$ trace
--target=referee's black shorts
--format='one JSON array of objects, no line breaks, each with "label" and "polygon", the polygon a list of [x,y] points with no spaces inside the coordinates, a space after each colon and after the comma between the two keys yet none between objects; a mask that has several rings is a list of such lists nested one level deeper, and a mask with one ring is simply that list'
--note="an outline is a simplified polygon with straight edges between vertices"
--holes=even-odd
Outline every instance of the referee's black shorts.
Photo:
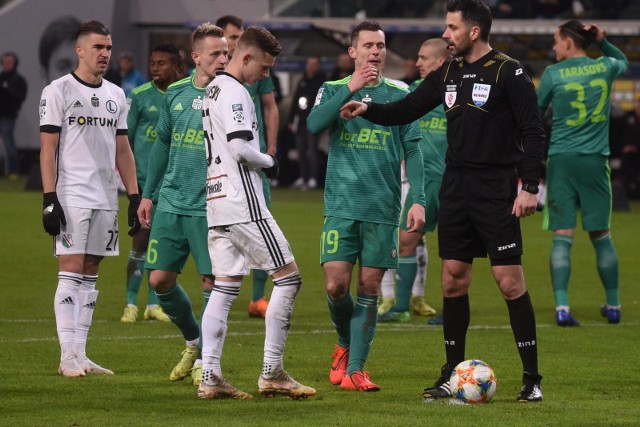
[{"label": "referee's black shorts", "polygon": [[450,259],[465,260],[489,255],[491,261],[507,258],[518,259],[522,252],[522,240],[519,220],[512,212],[513,204],[517,194],[517,172],[515,168],[471,171],[447,167],[444,174],[439,195],[440,208],[438,216],[438,232],[439,254],[442,259]]}]

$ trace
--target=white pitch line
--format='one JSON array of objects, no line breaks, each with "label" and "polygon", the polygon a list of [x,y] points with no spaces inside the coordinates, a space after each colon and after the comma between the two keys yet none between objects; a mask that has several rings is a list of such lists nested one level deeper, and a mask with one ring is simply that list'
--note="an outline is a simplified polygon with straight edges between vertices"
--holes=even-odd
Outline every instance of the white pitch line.
[{"label": "white pitch line", "polygon": [[[397,325],[378,325],[377,331],[382,332],[441,332],[441,326],[407,324]],[[139,340],[178,339],[183,337],[178,334],[164,334],[160,335],[134,336],[125,336],[92,337],[91,341],[116,341]],[[28,338],[12,340],[0,339],[0,343],[6,344],[17,343],[30,343],[49,342],[58,341],[56,336],[40,338]],[[336,334],[334,329],[321,329],[301,330],[293,330],[288,333],[291,335],[314,334]],[[469,327],[470,330],[505,330],[510,329],[510,325],[474,325]],[[229,331],[226,336],[264,336],[264,331],[244,332]],[[0,323],[11,320],[15,323],[39,323],[44,321],[35,319],[31,320],[26,319],[0,319]],[[581,327],[615,327],[606,323],[581,323]],[[623,326],[638,327],[638,322],[631,322],[614,326],[618,328]],[[548,328],[556,326],[551,324],[538,324],[537,328]],[[228,323],[255,324],[254,322],[244,321],[237,321]],[[101,321],[105,323],[110,321]],[[323,324],[318,326],[327,326]]]}]

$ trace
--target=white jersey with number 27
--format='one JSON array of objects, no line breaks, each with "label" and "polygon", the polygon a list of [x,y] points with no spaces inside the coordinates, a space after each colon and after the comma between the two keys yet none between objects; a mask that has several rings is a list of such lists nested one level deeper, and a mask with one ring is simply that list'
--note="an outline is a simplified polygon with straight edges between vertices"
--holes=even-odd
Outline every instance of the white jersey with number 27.
[{"label": "white jersey with number 27", "polygon": [[57,175],[56,189],[61,205],[93,209],[118,210],[117,191],[117,182],[115,172],[116,144],[116,133],[126,135],[127,104],[124,92],[117,86],[103,79],[99,85],[92,85],[82,81],[74,74],[68,74],[54,81],[43,90],[39,106],[41,132],[59,133],[60,137],[56,159]]}]

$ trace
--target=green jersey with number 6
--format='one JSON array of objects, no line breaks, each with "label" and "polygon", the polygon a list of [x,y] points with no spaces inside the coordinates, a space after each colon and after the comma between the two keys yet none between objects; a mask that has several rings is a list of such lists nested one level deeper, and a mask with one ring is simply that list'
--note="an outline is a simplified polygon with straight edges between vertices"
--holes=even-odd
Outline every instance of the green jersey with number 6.
[{"label": "green jersey with number 6", "polygon": [[609,155],[609,137],[610,97],[613,80],[625,72],[628,66],[628,61],[623,52],[605,40],[599,45],[605,55],[595,59],[586,56],[569,58],[547,67],[543,73],[538,87],[538,105],[543,114],[550,102],[553,109],[552,130],[548,155],[564,153]]},{"label": "green jersey with number 6", "polygon": [[169,85],[156,127],[157,137],[152,152],[143,197],[150,198],[156,188],[161,184],[158,205],[158,210],[181,215],[206,216],[205,186],[206,180],[206,160],[202,121],[202,110],[205,88],[196,88],[192,76]]}]

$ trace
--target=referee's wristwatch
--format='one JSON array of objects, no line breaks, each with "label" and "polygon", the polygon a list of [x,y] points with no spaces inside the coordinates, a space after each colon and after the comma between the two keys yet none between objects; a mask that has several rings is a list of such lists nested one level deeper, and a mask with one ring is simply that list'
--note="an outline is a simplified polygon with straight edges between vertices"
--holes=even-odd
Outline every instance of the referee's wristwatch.
[{"label": "referee's wristwatch", "polygon": [[535,195],[538,194],[539,190],[538,186],[537,184],[527,183],[523,183],[521,188],[522,190],[530,193]]}]

